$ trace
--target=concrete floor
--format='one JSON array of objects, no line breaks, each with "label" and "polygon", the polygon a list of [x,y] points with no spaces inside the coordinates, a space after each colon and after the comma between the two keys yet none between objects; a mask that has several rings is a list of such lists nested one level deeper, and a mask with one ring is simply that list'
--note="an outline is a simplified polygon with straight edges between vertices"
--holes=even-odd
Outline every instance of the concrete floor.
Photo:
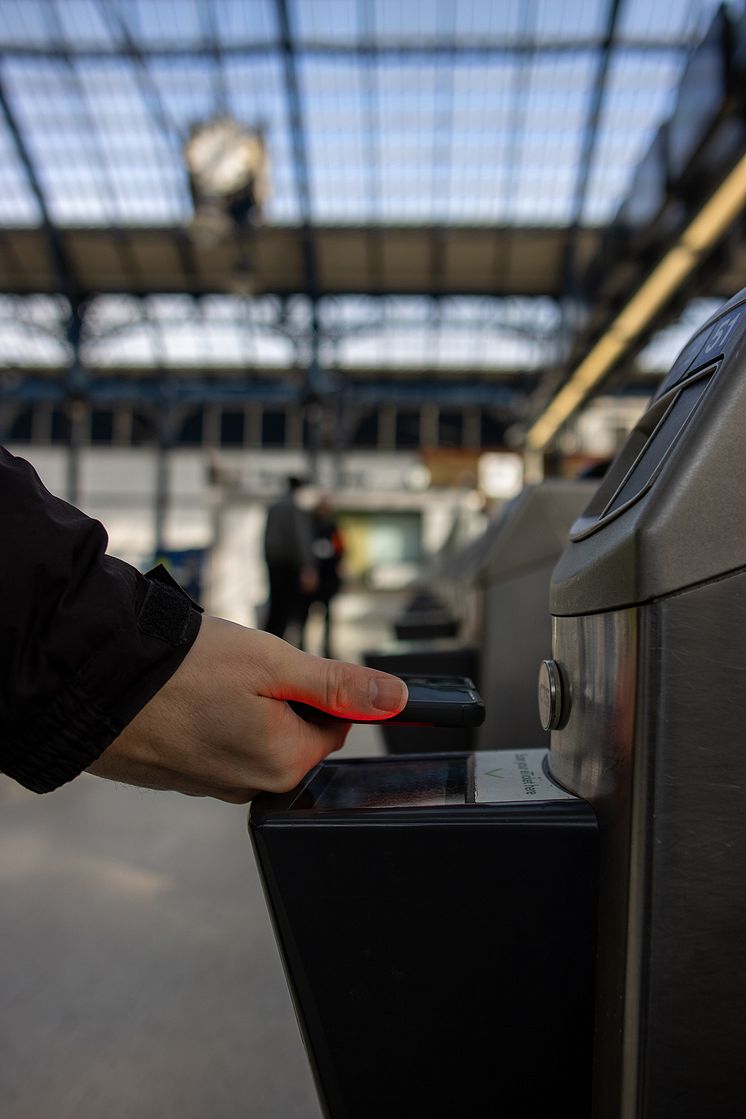
[{"label": "concrete floor", "polygon": [[[0,776],[0,1054],[0,1114],[7,1119],[317,1119],[321,1114],[287,991],[247,835],[245,808],[119,786],[86,775],[53,794],[38,798]],[[338,654],[348,659],[390,636],[390,609],[358,598],[339,603]],[[343,753],[349,756],[382,753],[379,730],[356,726]]]}]

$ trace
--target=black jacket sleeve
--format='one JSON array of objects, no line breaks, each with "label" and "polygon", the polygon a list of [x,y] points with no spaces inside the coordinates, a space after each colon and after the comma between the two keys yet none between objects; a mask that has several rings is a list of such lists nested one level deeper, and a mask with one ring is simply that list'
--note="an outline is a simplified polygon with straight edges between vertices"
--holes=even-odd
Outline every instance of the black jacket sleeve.
[{"label": "black jacket sleeve", "polygon": [[201,612],[161,567],[145,576],[127,564],[105,554],[108,538],[101,524],[49,493],[29,464],[0,447],[0,590],[3,602],[0,612],[0,770],[35,792],[47,792],[72,779],[94,761],[175,671],[197,637]]}]

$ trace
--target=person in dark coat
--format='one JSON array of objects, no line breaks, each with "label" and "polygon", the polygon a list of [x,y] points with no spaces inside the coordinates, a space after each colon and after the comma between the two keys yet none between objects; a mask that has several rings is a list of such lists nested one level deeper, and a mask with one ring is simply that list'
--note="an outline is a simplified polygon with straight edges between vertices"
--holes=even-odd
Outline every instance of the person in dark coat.
[{"label": "person in dark coat", "polygon": [[332,504],[328,497],[323,497],[312,511],[311,526],[311,548],[317,571],[318,585],[310,597],[312,603],[317,602],[321,604],[324,612],[323,656],[332,658],[331,643],[331,602],[341,588],[342,582],[341,568],[344,552],[343,540],[333,514]]},{"label": "person in dark coat", "polygon": [[268,509],[264,540],[264,555],[267,567],[269,586],[269,603],[267,619],[263,628],[283,639],[292,624],[298,628],[298,646],[302,647],[303,629],[308,609],[309,596],[315,592],[318,580],[312,549],[311,519],[308,512],[297,505],[297,494],[306,481],[297,477],[289,477],[284,496]]}]

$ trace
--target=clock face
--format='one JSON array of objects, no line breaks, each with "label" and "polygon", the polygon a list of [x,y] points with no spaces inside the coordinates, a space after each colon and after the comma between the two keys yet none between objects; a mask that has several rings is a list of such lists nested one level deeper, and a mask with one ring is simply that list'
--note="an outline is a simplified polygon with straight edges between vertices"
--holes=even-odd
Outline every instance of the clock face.
[{"label": "clock face", "polygon": [[186,161],[198,189],[208,195],[229,196],[247,187],[255,176],[261,173],[264,159],[263,145],[260,137],[245,130],[236,121],[226,118],[200,126],[193,134],[185,148]]}]

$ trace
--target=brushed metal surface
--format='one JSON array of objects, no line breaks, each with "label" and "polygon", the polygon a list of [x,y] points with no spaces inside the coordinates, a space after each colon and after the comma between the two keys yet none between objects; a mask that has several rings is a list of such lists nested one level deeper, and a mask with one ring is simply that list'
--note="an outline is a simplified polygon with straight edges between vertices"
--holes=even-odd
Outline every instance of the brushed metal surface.
[{"label": "brushed metal surface", "polygon": [[585,617],[553,619],[553,655],[563,679],[568,715],[564,729],[552,732],[549,765],[554,779],[591,803],[597,812],[600,834],[599,947],[597,984],[596,1043],[594,1078],[594,1115],[599,1119],[621,1119],[622,1110],[625,1028],[628,912],[632,799],[632,756],[637,698],[637,639],[639,620],[637,610],[627,610]]},{"label": "brushed metal surface", "polygon": [[542,729],[536,702],[536,674],[540,661],[546,656],[551,638],[551,618],[548,606],[548,589],[553,562],[489,585],[484,595],[484,630],[482,640],[480,687],[485,700],[486,718],[477,733],[478,749],[483,750],[520,750],[548,747],[550,736]]},{"label": "brushed metal surface", "polygon": [[616,809],[621,776],[628,775],[634,728],[638,611],[632,609],[582,617],[554,618],[552,624],[552,655],[562,676],[566,699],[567,722],[564,728],[552,733],[550,767],[555,778],[579,795],[599,806]]},{"label": "brushed metal surface", "polygon": [[746,574],[742,573],[665,600],[651,608],[649,633],[644,639],[648,652],[639,735],[644,747],[634,792],[639,808],[632,826],[638,831],[637,883],[630,908],[630,956],[640,962],[638,1112],[645,1119],[670,1114],[685,1119],[733,1119],[746,1114],[746,776]]},{"label": "brushed metal surface", "polygon": [[551,735],[550,766],[555,779],[594,805],[601,829],[601,889],[595,1109],[597,1119],[733,1119],[746,1113],[746,784],[743,772],[746,742],[746,574],[742,572],[637,609],[555,620],[553,650],[572,695],[567,727]]}]

